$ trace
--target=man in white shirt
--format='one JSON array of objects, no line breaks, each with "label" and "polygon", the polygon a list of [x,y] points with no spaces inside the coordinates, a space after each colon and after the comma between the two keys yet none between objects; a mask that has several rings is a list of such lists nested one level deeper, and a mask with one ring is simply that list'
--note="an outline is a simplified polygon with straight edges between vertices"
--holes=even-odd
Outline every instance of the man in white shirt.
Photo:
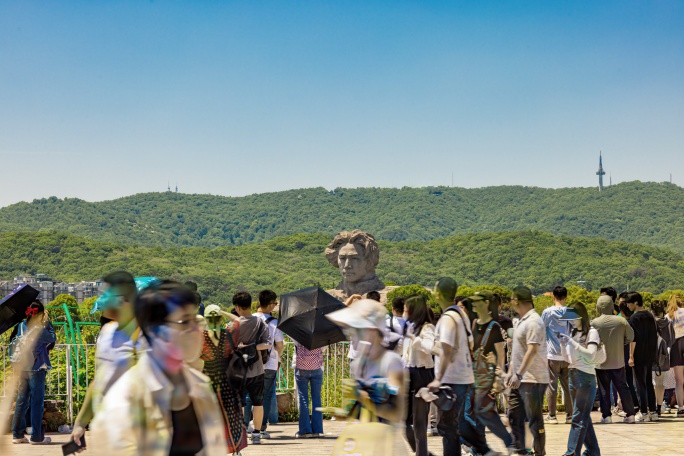
[{"label": "man in white shirt", "polygon": [[549,387],[546,392],[548,407],[548,415],[544,422],[551,424],[558,424],[556,415],[557,405],[558,381],[562,384],[564,404],[566,415],[566,424],[571,423],[572,407],[568,378],[569,372],[569,366],[561,352],[561,343],[556,334],[570,334],[570,329],[566,321],[561,321],[566,311],[567,289],[562,286],[556,286],[553,291],[554,305],[545,309],[542,313],[541,318],[545,325],[547,345],[547,355],[550,378]]},{"label": "man in white shirt", "polygon": [[454,301],[458,285],[452,278],[440,278],[435,285],[433,293],[437,302],[444,311],[436,326],[436,339],[439,343],[441,350],[440,356],[436,357],[435,368],[435,380],[427,386],[433,391],[437,391],[441,386],[449,386],[456,395],[456,401],[451,410],[441,412],[437,428],[443,439],[443,455],[448,456],[461,456],[461,448],[459,424],[463,419],[466,399],[474,382],[470,348],[467,328],[471,325],[467,317],[460,310]]},{"label": "man in white shirt", "polygon": [[548,386],[550,379],[547,358],[547,348],[545,326],[541,318],[534,309],[532,294],[529,288],[521,286],[514,288],[511,298],[512,308],[521,316],[513,335],[513,343],[509,371],[504,383],[511,389],[509,401],[510,406],[509,415],[515,448],[521,453],[525,455],[525,420],[529,421],[529,427],[534,439],[533,448],[534,456],[545,456],[545,432],[542,408],[545,391]]},{"label": "man in white shirt", "polygon": [[387,327],[390,333],[394,333],[390,342],[390,349],[393,345],[395,351],[400,354],[403,354],[403,341],[407,328],[407,322],[404,316],[404,298],[400,297],[395,297],[392,302],[392,314],[387,316],[386,321]]},{"label": "man in white shirt", "polygon": [[[261,437],[266,438],[270,438],[270,434],[266,432],[268,422],[273,424],[277,422],[278,410],[277,412],[276,389],[277,375],[281,356],[284,348],[284,334],[277,328],[278,320],[271,315],[278,302],[276,293],[270,290],[264,290],[259,293],[258,299],[260,304],[257,311],[254,315],[262,319],[266,325],[269,331],[269,343],[274,347],[270,351],[269,359],[264,365],[264,395],[263,404],[264,410],[262,424],[254,423],[255,431],[260,425]],[[248,397],[244,419],[247,426],[252,418],[252,411],[251,402]]]}]

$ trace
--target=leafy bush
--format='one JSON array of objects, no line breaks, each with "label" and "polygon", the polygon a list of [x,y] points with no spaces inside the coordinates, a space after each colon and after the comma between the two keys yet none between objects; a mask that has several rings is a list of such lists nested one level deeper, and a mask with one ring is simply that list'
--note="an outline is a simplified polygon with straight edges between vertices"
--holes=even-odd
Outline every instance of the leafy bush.
[{"label": "leafy bush", "polygon": [[420,285],[413,284],[396,288],[387,294],[387,305],[388,312],[391,312],[391,305],[394,298],[400,297],[405,298],[412,295],[419,294],[425,297],[428,305],[432,308],[434,312],[439,313],[442,311],[434,298],[431,291]]}]

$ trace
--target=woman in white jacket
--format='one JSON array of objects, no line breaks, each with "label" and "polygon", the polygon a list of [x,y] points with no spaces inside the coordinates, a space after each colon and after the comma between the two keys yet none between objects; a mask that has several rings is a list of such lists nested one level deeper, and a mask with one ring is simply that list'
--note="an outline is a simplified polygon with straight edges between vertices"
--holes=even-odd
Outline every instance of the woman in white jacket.
[{"label": "woman in white jacket", "polygon": [[[573,411],[567,451],[563,456],[600,456],[600,449],[591,418],[591,412],[596,394],[597,383],[595,367],[597,363],[597,353],[600,343],[600,339],[598,331],[590,326],[590,320],[585,306],[581,303],[574,303],[569,305],[561,321],[568,321],[572,328],[570,335],[558,333],[563,355],[569,364],[569,383],[573,406]],[[587,451],[582,453],[583,444]]]},{"label": "woman in white jacket", "polygon": [[198,359],[202,348],[202,322],[196,318],[196,298],[194,293],[178,283],[167,281],[158,286],[144,289],[135,302],[135,316],[150,347],[149,351],[112,386],[104,397],[100,411],[91,425],[94,453],[106,455],[175,456],[203,455],[210,456],[226,456],[226,444],[223,421],[216,397],[212,390],[209,378],[186,364]]}]

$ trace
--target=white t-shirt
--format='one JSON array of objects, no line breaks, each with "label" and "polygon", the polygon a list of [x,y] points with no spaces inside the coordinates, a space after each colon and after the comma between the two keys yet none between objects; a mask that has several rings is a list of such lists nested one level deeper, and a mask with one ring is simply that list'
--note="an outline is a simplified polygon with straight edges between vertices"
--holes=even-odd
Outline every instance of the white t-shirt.
[{"label": "white t-shirt", "polygon": [[531,365],[522,378],[522,383],[533,383],[548,384],[550,380],[547,356],[547,347],[545,326],[540,316],[534,310],[530,310],[524,317],[520,318],[517,326],[514,331],[511,357],[510,364],[510,371],[515,374],[519,369],[526,353],[528,345],[534,344],[538,345],[538,351]]},{"label": "white t-shirt", "polygon": [[[135,364],[136,356],[139,360],[141,354],[149,348],[140,330],[133,332],[138,341],[134,343],[126,332],[119,330],[117,322],[109,322],[102,327],[96,343],[94,383],[92,396],[93,410],[97,412],[104,396],[112,385],[131,367]],[[137,322],[133,321],[130,324],[135,326]]]},{"label": "white t-shirt", "polygon": [[[446,344],[454,348],[455,352],[452,356],[452,359],[447,361],[449,364],[441,381],[444,384],[474,384],[474,376],[472,366],[472,360],[469,347],[468,333],[466,331],[466,324],[469,329],[470,323],[468,317],[461,313],[450,310],[445,312],[439,320],[436,326],[436,338],[442,345]],[[435,358],[435,373],[439,372],[442,355]]]},{"label": "white t-shirt", "polygon": [[[264,370],[278,370],[278,354],[275,348],[275,342],[284,342],[284,336],[281,330],[277,329],[278,319],[271,319],[267,324],[269,332],[269,341],[272,346],[268,362],[264,366]],[[270,316],[257,311],[254,315],[260,317],[265,323]]]},{"label": "white t-shirt", "polygon": [[[594,355],[585,354],[581,352],[572,345],[568,344],[563,344],[562,349],[566,359],[569,364],[569,368],[577,369],[590,374],[595,375],[595,365],[593,361]],[[600,343],[600,336],[597,330],[591,327],[586,337],[582,337],[581,332],[576,333],[572,338],[582,346],[586,348],[590,344],[596,344],[597,350]]]}]

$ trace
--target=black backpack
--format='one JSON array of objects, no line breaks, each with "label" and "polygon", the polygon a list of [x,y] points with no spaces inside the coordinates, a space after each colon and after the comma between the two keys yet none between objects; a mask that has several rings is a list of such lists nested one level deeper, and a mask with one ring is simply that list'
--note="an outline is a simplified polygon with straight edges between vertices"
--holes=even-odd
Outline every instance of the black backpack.
[{"label": "black backpack", "polygon": [[[394,351],[398,345],[401,340],[401,338],[398,339],[390,342],[389,342],[387,347],[389,351]],[[390,321],[389,328],[390,332],[396,333],[393,324],[394,315],[392,314],[390,317]],[[405,336],[407,327],[407,322],[405,321],[402,328],[401,337]]]},{"label": "black backpack", "polygon": [[[674,331],[672,322],[668,322],[668,325],[661,331],[656,322],[656,328],[657,340],[655,361],[653,367],[653,371],[655,371],[657,376],[660,376],[663,372],[667,372],[670,368],[670,358],[668,350],[668,347],[674,339]],[[668,338],[670,342],[668,344]]]},{"label": "black backpack", "polygon": [[[239,348],[236,346],[231,333],[229,333],[227,338],[232,348],[232,353],[227,360],[226,373],[229,381],[232,387],[240,392],[243,389],[247,379],[247,373],[250,367],[257,362],[260,361],[259,352],[256,348],[256,344],[252,344]],[[237,325],[238,334],[237,338],[239,342],[239,335],[240,327],[237,321],[233,325]]]}]

